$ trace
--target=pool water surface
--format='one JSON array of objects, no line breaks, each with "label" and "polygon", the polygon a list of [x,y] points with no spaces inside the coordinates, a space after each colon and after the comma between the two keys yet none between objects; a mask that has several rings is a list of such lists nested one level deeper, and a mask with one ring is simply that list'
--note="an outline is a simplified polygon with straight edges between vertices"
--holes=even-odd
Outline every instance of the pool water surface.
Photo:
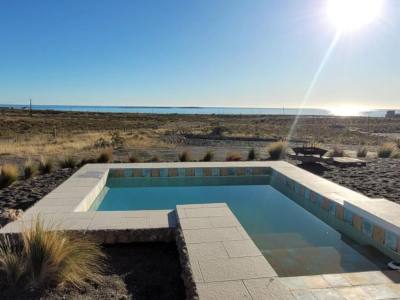
[{"label": "pool water surface", "polygon": [[90,210],[107,211],[145,210],[173,209],[180,204],[189,204],[226,202],[247,232],[275,270],[279,276],[292,276],[377,270],[381,257],[375,260],[362,255],[359,251],[367,253],[368,249],[350,240],[299,205],[269,184],[269,176],[244,176],[238,177],[146,178],[109,178],[105,187],[92,206]]}]

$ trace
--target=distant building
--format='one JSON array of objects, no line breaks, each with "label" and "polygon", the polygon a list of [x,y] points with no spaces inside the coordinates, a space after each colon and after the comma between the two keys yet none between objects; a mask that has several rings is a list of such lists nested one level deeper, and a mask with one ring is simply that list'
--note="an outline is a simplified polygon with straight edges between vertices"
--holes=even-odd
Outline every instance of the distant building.
[{"label": "distant building", "polygon": [[388,110],[386,113],[385,117],[388,118],[400,118],[400,114],[396,114],[396,111],[394,110]]}]

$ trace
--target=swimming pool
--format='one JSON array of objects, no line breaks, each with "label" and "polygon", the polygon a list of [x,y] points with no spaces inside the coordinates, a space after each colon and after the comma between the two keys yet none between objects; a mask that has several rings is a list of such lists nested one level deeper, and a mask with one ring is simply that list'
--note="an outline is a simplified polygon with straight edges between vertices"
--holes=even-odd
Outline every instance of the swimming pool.
[{"label": "swimming pool", "polygon": [[282,191],[271,185],[270,175],[253,176],[167,177],[109,177],[105,186],[89,210],[96,211],[156,210],[165,209],[175,209],[176,205],[188,204],[226,202],[265,257],[280,276],[290,276],[375,270],[380,262],[380,257],[376,259],[364,256],[359,252],[368,253],[367,249],[343,235],[306,210]]}]

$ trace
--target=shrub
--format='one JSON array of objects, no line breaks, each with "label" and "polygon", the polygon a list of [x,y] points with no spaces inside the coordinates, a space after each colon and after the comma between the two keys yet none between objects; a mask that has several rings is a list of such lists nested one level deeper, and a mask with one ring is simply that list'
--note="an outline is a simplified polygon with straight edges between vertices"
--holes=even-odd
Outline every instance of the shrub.
[{"label": "shrub", "polygon": [[8,186],[12,183],[18,179],[19,173],[17,166],[16,166],[13,164],[7,164],[9,163],[2,165],[0,172],[0,188]]},{"label": "shrub", "polygon": [[60,167],[63,168],[67,168],[72,169],[76,167],[77,166],[77,162],[76,161],[73,157],[70,156],[65,158],[60,162]]},{"label": "shrub", "polygon": [[120,134],[120,132],[116,131],[111,133],[111,146],[114,148],[118,148],[123,146],[125,142],[125,140]]},{"label": "shrub", "polygon": [[338,146],[336,144],[333,149],[330,153],[330,156],[333,157],[344,157],[345,155],[344,150]]},{"label": "shrub", "polygon": [[358,148],[357,153],[357,157],[361,158],[365,158],[367,156],[367,152],[368,152],[366,147],[364,146],[362,146]]},{"label": "shrub", "polygon": [[388,142],[389,143],[384,143],[378,150],[378,157],[383,158],[399,158],[400,156],[400,152],[399,148],[396,143]]},{"label": "shrub", "polygon": [[214,153],[211,151],[207,151],[207,152],[204,156],[202,160],[203,161],[207,162],[208,161],[212,161],[214,157]]},{"label": "shrub", "polygon": [[43,222],[39,217],[32,223],[31,228],[24,228],[22,231],[22,245],[19,247],[13,245],[10,240],[2,239],[0,247],[0,269],[5,273],[10,285],[15,287],[20,281],[24,281],[22,286],[32,289],[40,288],[46,286],[71,285],[78,288],[86,287],[88,280],[97,283],[102,283],[102,275],[105,269],[104,256],[98,244],[91,241],[66,232],[60,231],[54,226],[45,227]]},{"label": "shrub", "polygon": [[41,174],[47,174],[51,172],[53,168],[53,162],[51,160],[47,159],[46,159],[42,157],[39,163],[38,169]]},{"label": "shrub", "polygon": [[248,155],[247,159],[250,160],[254,160],[258,157],[257,156],[256,152],[254,148],[251,148],[248,153]]},{"label": "shrub", "polygon": [[102,138],[97,139],[94,144],[94,148],[107,148],[111,147],[111,142],[108,141],[101,137]]},{"label": "shrub", "polygon": [[113,155],[112,149],[110,147],[109,149],[102,151],[99,155],[96,160],[96,162],[101,163],[107,163],[111,161],[112,161]]},{"label": "shrub", "polygon": [[129,162],[133,163],[137,163],[140,162],[140,161],[137,155],[135,154],[131,154],[128,159],[129,161]]},{"label": "shrub", "polygon": [[179,161],[184,162],[191,161],[192,157],[191,156],[191,152],[188,150],[184,150],[179,156]]},{"label": "shrub", "polygon": [[287,142],[282,141],[278,141],[273,143],[268,146],[267,150],[269,154],[271,159],[276,160],[278,160],[286,157],[288,145]]},{"label": "shrub", "polygon": [[24,178],[27,179],[31,178],[37,171],[37,168],[31,160],[29,160],[25,162],[23,172],[24,174]]},{"label": "shrub", "polygon": [[242,160],[242,155],[241,157],[240,153],[235,152],[231,152],[227,154],[226,161],[238,161]]},{"label": "shrub", "polygon": [[85,159],[82,159],[80,163],[79,162],[78,166],[81,167],[89,163],[96,163],[96,159],[90,158],[92,159],[88,159],[84,158]]},{"label": "shrub", "polygon": [[154,157],[150,157],[152,158],[148,161],[151,162],[159,162],[160,160],[159,156],[157,155],[152,156]]}]

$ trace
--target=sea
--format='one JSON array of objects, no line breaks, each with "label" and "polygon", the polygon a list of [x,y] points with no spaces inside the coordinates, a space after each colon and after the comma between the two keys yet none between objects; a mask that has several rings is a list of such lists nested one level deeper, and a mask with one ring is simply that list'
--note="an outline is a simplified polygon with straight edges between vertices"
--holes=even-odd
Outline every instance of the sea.
[{"label": "sea", "polygon": [[[91,106],[69,105],[32,105],[33,110],[71,111],[78,112],[130,113],[159,114],[176,114],[225,115],[291,115],[314,116],[336,116],[332,112],[326,109],[308,108],[251,108],[229,107],[163,107],[141,106]],[[371,110],[367,111],[361,112],[354,116],[384,117],[387,110]],[[11,104],[0,104],[0,108],[19,109],[28,110],[30,105]]]}]

